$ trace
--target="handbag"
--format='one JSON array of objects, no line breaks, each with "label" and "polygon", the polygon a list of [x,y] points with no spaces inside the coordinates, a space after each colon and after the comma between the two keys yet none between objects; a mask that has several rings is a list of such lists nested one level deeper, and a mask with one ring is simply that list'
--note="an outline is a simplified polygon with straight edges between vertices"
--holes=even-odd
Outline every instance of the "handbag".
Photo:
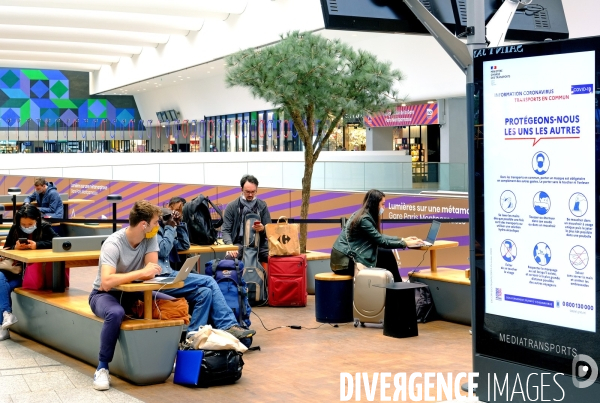
[{"label": "handbag", "polygon": [[[53,266],[51,262],[41,262],[37,263],[31,263],[26,265],[23,279],[22,288],[27,289],[39,290],[50,289],[52,288],[53,278]],[[65,287],[69,287],[70,270],[67,268],[65,271]]]},{"label": "handbag", "polygon": [[269,245],[269,256],[287,256],[298,255],[300,254],[299,231],[299,224],[289,224],[286,216],[280,216],[276,223],[271,223],[266,225],[266,235]]},{"label": "handbag", "polygon": [[22,288],[26,289],[41,290],[52,286],[52,264],[47,264],[45,261],[40,263],[31,263],[26,266],[24,275],[23,279]]},{"label": "handbag", "polygon": [[0,258],[0,270],[4,270],[10,272],[14,274],[20,274],[22,271],[22,267],[20,263],[19,263],[15,265],[15,261],[13,259],[5,258]]},{"label": "handbag", "polygon": [[234,350],[242,353],[247,351],[247,347],[243,344],[233,335],[223,330],[215,329],[210,325],[206,325],[199,328],[198,332],[190,332],[185,342],[184,346],[191,349],[214,350]]},{"label": "handbag", "polygon": [[350,257],[346,255],[334,248],[332,248],[330,259],[330,267],[333,272],[340,271],[348,269],[350,261]]}]

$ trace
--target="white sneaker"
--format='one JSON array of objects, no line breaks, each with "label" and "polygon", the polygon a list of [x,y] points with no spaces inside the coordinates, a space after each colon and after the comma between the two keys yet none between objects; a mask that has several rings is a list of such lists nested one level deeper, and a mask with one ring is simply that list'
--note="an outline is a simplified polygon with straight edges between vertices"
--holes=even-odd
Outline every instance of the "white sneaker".
[{"label": "white sneaker", "polygon": [[2,330],[6,330],[7,329],[18,321],[15,315],[14,316],[11,312],[5,311],[4,310],[3,315]]},{"label": "white sneaker", "polygon": [[0,341],[7,340],[5,339],[10,339],[9,329],[0,329]]},{"label": "white sneaker", "polygon": [[94,375],[94,377],[93,386],[95,390],[108,390],[110,387],[110,377],[109,372],[107,369],[104,368],[97,370]]}]

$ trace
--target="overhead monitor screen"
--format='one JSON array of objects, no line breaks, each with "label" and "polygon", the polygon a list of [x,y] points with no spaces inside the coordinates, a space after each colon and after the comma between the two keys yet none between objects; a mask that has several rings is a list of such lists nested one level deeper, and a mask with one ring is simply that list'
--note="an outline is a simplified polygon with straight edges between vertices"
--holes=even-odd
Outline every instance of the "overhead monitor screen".
[{"label": "overhead monitor screen", "polygon": [[477,353],[567,373],[571,373],[571,361],[576,354],[586,354],[600,361],[600,344],[598,340],[598,304],[597,185],[598,157],[597,84],[600,40],[594,37],[582,40],[511,46],[476,51],[475,58],[477,99],[475,154],[475,197],[478,204],[475,220],[478,320]]}]

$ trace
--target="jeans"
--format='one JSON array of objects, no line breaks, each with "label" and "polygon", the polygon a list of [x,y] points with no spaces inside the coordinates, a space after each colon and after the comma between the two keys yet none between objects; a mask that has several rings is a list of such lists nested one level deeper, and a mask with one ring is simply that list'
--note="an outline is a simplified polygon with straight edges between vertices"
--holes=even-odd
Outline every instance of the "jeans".
[{"label": "jeans", "polygon": [[0,270],[0,315],[5,311],[12,312],[12,308],[11,293],[16,287],[20,287],[22,284],[22,278],[21,274],[14,274],[10,272]]},{"label": "jeans", "polygon": [[184,297],[187,300],[192,317],[187,331],[197,331],[199,327],[208,324],[210,320],[215,328],[225,330],[238,324],[233,312],[226,302],[216,282],[212,277],[200,274],[190,273],[184,281],[184,286],[180,288],[168,289],[161,290],[162,293],[178,298]]},{"label": "jeans", "polygon": [[100,338],[100,344],[99,361],[106,362],[111,362],[113,358],[120,331],[120,327],[126,315],[125,307],[131,307],[136,300],[143,300],[143,293],[132,293],[117,291],[103,292],[105,291],[92,290],[89,297],[89,302],[92,312],[98,317],[104,320]]},{"label": "jeans", "polygon": [[[89,304],[92,311],[96,316],[104,320],[100,338],[100,344],[99,361],[108,363],[112,361],[114,354],[120,331],[120,327],[127,313],[131,313],[131,309],[136,301],[145,299],[142,292],[132,292],[112,291],[106,292],[93,289],[90,294],[89,299]],[[160,299],[169,299],[166,296],[153,292],[153,298]]]}]

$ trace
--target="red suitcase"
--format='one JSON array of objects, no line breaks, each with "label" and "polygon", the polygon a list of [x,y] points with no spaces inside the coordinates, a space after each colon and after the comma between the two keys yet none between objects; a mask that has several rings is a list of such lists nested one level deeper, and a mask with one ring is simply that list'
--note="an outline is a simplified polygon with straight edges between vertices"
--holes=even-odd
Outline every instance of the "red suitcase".
[{"label": "red suitcase", "polygon": [[268,304],[271,306],[306,306],[307,302],[306,280],[307,262],[305,254],[294,256],[270,256],[268,263]]}]

